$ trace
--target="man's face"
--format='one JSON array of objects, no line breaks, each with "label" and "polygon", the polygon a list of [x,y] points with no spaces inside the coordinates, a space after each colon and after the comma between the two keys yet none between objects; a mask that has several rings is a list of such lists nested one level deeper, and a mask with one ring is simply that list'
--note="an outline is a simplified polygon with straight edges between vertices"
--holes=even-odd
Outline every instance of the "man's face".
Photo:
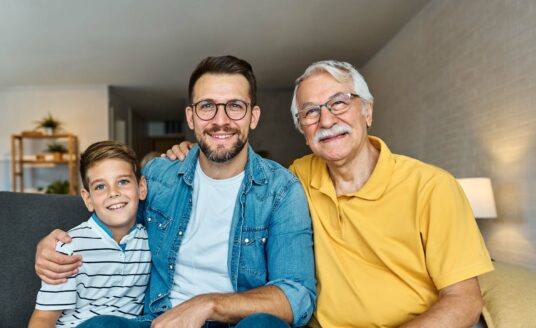
[{"label": "man's face", "polygon": [[[328,162],[345,161],[355,158],[364,145],[367,137],[367,124],[372,124],[372,106],[368,104],[363,114],[363,104],[358,97],[351,99],[351,106],[349,110],[337,116],[334,115],[323,106],[321,110],[321,115],[318,123],[302,127],[306,142],[314,153]],[[341,83],[327,73],[323,72],[312,75],[301,82],[297,91],[297,100],[298,110],[309,104],[317,105],[322,104],[335,95],[339,93],[350,93],[354,92],[351,81]]]},{"label": "man's face", "polygon": [[[224,106],[219,106],[216,115],[213,119],[206,121],[202,120],[194,113],[194,109],[190,106],[186,108],[186,114],[189,127],[195,131],[196,139],[202,152],[210,161],[217,162],[225,162],[237,156],[240,152],[245,151],[244,147],[248,141],[249,129],[254,129],[257,125],[260,114],[260,108],[255,106],[248,110],[244,118],[237,120],[230,119],[225,112]],[[210,100],[216,103],[226,103],[232,100],[240,100],[248,103],[252,102],[249,96],[249,84],[245,77],[239,74],[205,74],[198,79],[193,88],[193,102],[194,104],[202,100]]]},{"label": "man's face", "polygon": [[105,159],[96,163],[88,169],[87,174],[89,190],[82,189],[81,194],[89,211],[95,211],[101,221],[112,230],[115,238],[116,232],[125,232],[133,226],[136,220],[137,209],[139,200],[145,199],[147,189],[143,176],[138,183],[131,164],[126,161],[119,159]]}]

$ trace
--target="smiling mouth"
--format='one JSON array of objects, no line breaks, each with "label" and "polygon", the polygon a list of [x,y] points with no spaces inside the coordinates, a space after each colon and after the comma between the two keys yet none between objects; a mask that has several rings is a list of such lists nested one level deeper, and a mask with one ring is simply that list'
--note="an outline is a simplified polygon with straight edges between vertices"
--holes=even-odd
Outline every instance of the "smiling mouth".
[{"label": "smiling mouth", "polygon": [[211,134],[209,133],[208,135],[213,138],[222,140],[230,138],[235,134]]},{"label": "smiling mouth", "polygon": [[123,203],[119,203],[108,206],[107,209],[113,211],[118,210],[123,208],[128,204],[125,202],[121,202]]},{"label": "smiling mouth", "polygon": [[349,133],[345,132],[343,133],[334,135],[325,137],[318,140],[321,142],[327,142],[341,138],[347,135]]}]

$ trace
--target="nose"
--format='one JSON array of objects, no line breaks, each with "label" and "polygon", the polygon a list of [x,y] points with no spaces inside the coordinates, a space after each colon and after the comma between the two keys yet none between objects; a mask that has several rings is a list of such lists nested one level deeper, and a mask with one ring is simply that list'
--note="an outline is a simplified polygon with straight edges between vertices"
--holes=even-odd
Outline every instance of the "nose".
[{"label": "nose", "polygon": [[332,113],[325,105],[320,108],[319,127],[324,128],[329,128],[331,127],[338,122],[338,120],[337,116]]},{"label": "nose", "polygon": [[217,108],[216,114],[214,118],[213,117],[213,122],[218,125],[223,125],[229,122],[230,119],[229,118],[226,113],[225,108],[225,104],[216,104]]},{"label": "nose", "polygon": [[120,193],[117,187],[113,186],[112,185],[109,189],[108,198],[113,199],[118,197],[119,195],[120,197]]}]

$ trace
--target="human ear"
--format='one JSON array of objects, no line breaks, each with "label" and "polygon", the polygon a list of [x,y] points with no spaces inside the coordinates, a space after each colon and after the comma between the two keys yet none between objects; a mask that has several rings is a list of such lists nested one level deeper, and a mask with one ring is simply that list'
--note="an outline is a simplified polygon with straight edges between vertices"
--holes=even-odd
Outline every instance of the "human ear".
[{"label": "human ear", "polygon": [[90,213],[94,211],[94,208],[90,193],[84,188],[82,188],[81,191],[81,195],[86,207]]},{"label": "human ear", "polygon": [[139,200],[145,200],[147,195],[147,185],[146,180],[144,176],[143,175],[140,179],[139,184]]},{"label": "human ear", "polygon": [[250,129],[255,129],[258,124],[260,118],[261,112],[261,110],[259,106],[254,106],[251,111],[252,113],[250,124]]},{"label": "human ear", "polygon": [[190,106],[188,106],[187,108],[186,106],[185,112],[188,125],[191,130],[194,130],[193,115],[194,115],[193,110],[194,109]]}]

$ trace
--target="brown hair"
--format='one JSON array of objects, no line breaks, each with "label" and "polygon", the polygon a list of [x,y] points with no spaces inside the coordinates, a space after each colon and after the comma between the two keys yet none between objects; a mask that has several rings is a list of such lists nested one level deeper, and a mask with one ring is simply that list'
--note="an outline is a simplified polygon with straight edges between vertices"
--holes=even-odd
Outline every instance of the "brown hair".
[{"label": "brown hair", "polygon": [[256,96],[257,88],[256,79],[251,65],[246,61],[230,55],[225,55],[227,56],[209,57],[202,60],[195,69],[190,76],[188,92],[190,102],[193,102],[193,88],[198,79],[205,74],[239,74],[245,77],[249,84],[249,95],[251,99],[251,104],[252,106],[256,105]]},{"label": "brown hair", "polygon": [[134,151],[126,145],[115,141],[102,141],[91,144],[81,155],[80,160],[80,172],[83,185],[86,190],[89,190],[89,182],[87,178],[87,173],[90,168],[98,162],[107,159],[119,159],[128,162],[132,167],[138,181],[140,177],[136,155]]}]

